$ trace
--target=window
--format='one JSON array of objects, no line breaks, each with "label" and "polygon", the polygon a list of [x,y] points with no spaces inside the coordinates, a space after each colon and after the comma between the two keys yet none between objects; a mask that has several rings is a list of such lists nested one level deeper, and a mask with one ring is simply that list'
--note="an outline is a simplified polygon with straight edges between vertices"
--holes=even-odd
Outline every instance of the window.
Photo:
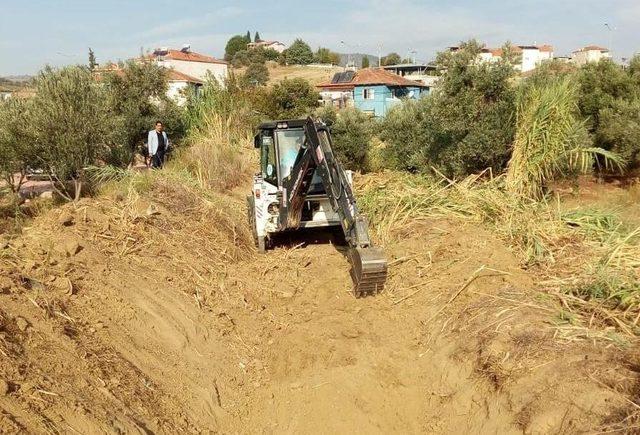
[{"label": "window", "polygon": [[304,141],[304,129],[290,129],[288,130],[280,130],[276,131],[280,162],[279,168],[281,180],[288,177],[296,161],[300,149]]},{"label": "window", "polygon": [[372,89],[365,88],[363,91],[363,97],[365,100],[369,100],[374,99],[375,91],[376,90]]},{"label": "window", "polygon": [[261,138],[261,159],[262,173],[264,180],[269,183],[277,186],[276,160],[274,140],[272,136],[263,135]]}]

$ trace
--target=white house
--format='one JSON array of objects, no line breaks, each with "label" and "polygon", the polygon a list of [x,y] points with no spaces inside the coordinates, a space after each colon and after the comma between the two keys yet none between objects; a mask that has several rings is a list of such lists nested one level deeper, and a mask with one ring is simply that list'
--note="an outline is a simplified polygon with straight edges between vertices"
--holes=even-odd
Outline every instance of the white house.
[{"label": "white house", "polygon": [[[516,69],[522,72],[527,72],[534,69],[543,62],[547,60],[552,60],[554,51],[552,45],[526,45],[512,46],[511,50],[517,57]],[[480,61],[485,61],[494,62],[499,60],[503,55],[504,50],[501,48],[483,48],[478,57]]]},{"label": "white house", "polygon": [[573,62],[579,65],[582,65],[593,62],[598,62],[603,59],[610,59],[611,55],[609,49],[593,45],[591,45],[578,50],[574,51],[572,57]]},{"label": "white house", "polygon": [[250,49],[261,47],[267,49],[272,49],[280,53],[281,53],[287,48],[285,44],[281,42],[277,41],[260,41],[256,42],[251,42],[246,46]]},{"label": "white house", "polygon": [[221,83],[227,78],[228,72],[228,65],[225,61],[191,51],[190,46],[186,45],[180,50],[164,48],[156,49],[150,57],[153,61],[162,66],[169,68],[193,78],[204,82],[210,74]]},{"label": "white house", "polygon": [[188,93],[192,91],[197,92],[200,87],[204,84],[202,80],[192,77],[172,69],[169,69],[167,78],[168,84],[167,96],[173,100],[179,105],[184,105],[186,102]]}]

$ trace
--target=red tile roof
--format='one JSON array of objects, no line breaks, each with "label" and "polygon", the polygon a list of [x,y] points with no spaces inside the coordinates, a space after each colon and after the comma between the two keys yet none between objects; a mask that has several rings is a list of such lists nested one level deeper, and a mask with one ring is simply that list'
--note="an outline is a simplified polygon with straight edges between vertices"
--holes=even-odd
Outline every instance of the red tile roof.
[{"label": "red tile roof", "polygon": [[349,89],[355,86],[370,85],[404,86],[421,87],[426,87],[422,83],[407,79],[403,77],[383,69],[373,68],[366,68],[356,71],[354,78],[350,82],[342,83],[336,83],[326,82],[318,84],[316,87],[321,88],[336,89]]},{"label": "red tile roof", "polygon": [[542,52],[553,52],[554,50],[553,46],[551,45],[546,44],[544,45],[538,46],[538,49]]},{"label": "red tile roof", "polygon": [[609,49],[602,47],[594,45],[590,45],[576,51],[595,51],[608,52],[609,50]]},{"label": "red tile roof", "polygon": [[169,69],[167,75],[168,81],[177,81],[193,83],[199,84],[203,84],[203,81],[188,75],[180,72],[173,69]]},{"label": "red tile roof", "polygon": [[154,58],[160,56],[164,57],[166,59],[196,62],[211,63],[220,64],[227,64],[227,62],[212,57],[189,51],[190,52],[184,52],[180,50],[175,50],[171,49],[164,52],[157,51],[150,56]]}]

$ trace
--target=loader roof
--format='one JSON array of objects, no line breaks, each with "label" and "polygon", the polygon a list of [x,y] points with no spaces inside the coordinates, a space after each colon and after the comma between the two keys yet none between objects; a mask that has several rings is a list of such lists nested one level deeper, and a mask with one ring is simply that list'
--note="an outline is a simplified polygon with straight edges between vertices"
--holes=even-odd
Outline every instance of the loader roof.
[{"label": "loader roof", "polygon": [[[286,124],[287,128],[303,128],[307,121],[306,119],[289,119],[287,120],[276,120],[268,121],[261,123],[258,127],[259,130],[272,130],[280,128],[284,124]],[[321,123],[316,123],[318,129],[323,129],[327,127]]]}]

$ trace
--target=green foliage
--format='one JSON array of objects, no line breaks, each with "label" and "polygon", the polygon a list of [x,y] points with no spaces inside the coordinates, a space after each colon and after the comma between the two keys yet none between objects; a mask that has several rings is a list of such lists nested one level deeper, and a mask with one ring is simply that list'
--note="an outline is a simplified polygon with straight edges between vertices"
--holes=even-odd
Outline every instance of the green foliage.
[{"label": "green foliage", "polygon": [[507,173],[507,186],[511,192],[534,199],[541,199],[549,182],[573,171],[586,172],[592,168],[594,154],[603,155],[607,161],[618,162],[619,158],[603,150],[591,148],[589,138],[583,121],[579,116],[577,104],[577,86],[566,76],[538,85],[525,87],[519,98],[517,110],[516,131],[512,155]]},{"label": "green foliage", "polygon": [[252,152],[252,129],[259,122],[249,96],[257,93],[242,86],[241,80],[237,79],[235,75],[230,75],[223,85],[214,80],[207,82],[202,89],[198,98],[190,101],[186,115],[188,130],[186,139],[187,147],[182,150],[178,158],[172,162],[171,169],[177,172],[184,172],[197,181],[199,188],[225,190],[242,184],[252,169],[250,156]]},{"label": "green foliage", "polygon": [[262,47],[259,47],[258,50],[262,50],[264,54],[266,60],[271,61],[275,61],[279,58],[280,54],[279,52],[272,48],[268,48],[266,49]]},{"label": "green foliage", "polygon": [[[33,146],[33,131],[29,125],[29,118],[33,103],[29,100],[11,99],[5,102],[0,102],[0,136],[0,177],[11,188],[12,192],[17,193],[29,167],[36,167],[38,163],[37,154]],[[14,178],[14,174],[19,174],[19,179]]]},{"label": "green foliage", "polygon": [[364,56],[362,59],[361,66],[362,69],[369,68],[370,64],[370,62],[368,56]]},{"label": "green foliage", "polygon": [[260,112],[265,116],[271,119],[287,119],[303,117],[312,113],[319,104],[320,96],[311,84],[307,81],[301,78],[295,78],[293,79],[285,79],[275,85],[269,90],[258,96],[257,104]]},{"label": "green foliage", "polygon": [[250,36],[248,31],[247,35],[249,36],[236,35],[230,38],[227,43],[225,49],[225,60],[231,61],[236,53],[243,50],[247,50],[247,44],[251,41]]},{"label": "green foliage", "polygon": [[577,74],[577,79],[580,86],[579,106],[582,114],[587,120],[589,129],[594,139],[594,146],[618,153],[627,160],[627,164],[623,169],[637,169],[640,165],[638,156],[640,152],[640,136],[638,132],[638,107],[640,103],[640,58],[634,57],[631,61],[629,67],[625,69],[609,60],[605,60],[595,63],[590,63],[582,67]]},{"label": "green foliage", "polygon": [[370,148],[370,144],[377,127],[375,119],[354,108],[346,108],[338,113],[336,119],[331,128],[334,150],[340,161],[347,169],[365,172],[368,170],[368,153]]},{"label": "green foliage", "polygon": [[325,64],[329,64],[336,65],[340,63],[340,54],[333,52],[327,48],[320,47],[317,51],[314,56],[314,62]]},{"label": "green foliage", "polygon": [[98,66],[95,55],[92,49],[90,48],[89,47],[88,60],[88,64],[90,69],[93,70]]},{"label": "green foliage", "polygon": [[131,160],[138,147],[146,137],[145,133],[152,128],[156,120],[162,120],[168,134],[172,135],[172,140],[178,139],[184,132],[179,113],[173,102],[166,97],[167,86],[166,69],[151,63],[139,63],[131,61],[126,63],[118,73],[106,73],[103,80],[105,93],[104,102],[109,113],[112,126],[110,153],[105,156],[107,163],[118,166],[127,165]]},{"label": "green foliage", "polygon": [[85,67],[68,67],[58,70],[47,67],[36,77],[36,94],[32,102],[33,106],[29,118],[33,141],[33,145],[42,168],[61,182],[62,193],[71,199],[71,191],[66,188],[64,181],[73,179],[75,199],[79,198],[84,177],[84,169],[93,164],[100,158],[104,157],[110,144],[110,135],[112,128],[105,104],[105,92],[95,81],[89,69]]},{"label": "green foliage", "polygon": [[309,45],[301,39],[296,39],[289,48],[284,51],[284,58],[286,63],[292,65],[306,65],[312,63],[314,59],[314,55]]},{"label": "green foliage", "polygon": [[501,171],[508,161],[514,130],[515,91],[509,82],[515,73],[510,63],[504,60],[491,63],[479,63],[475,61],[482,47],[474,41],[461,44],[461,49],[455,53],[441,53],[436,60],[444,74],[435,93],[416,101],[408,101],[392,109],[383,122],[380,138],[387,143],[387,155],[391,167],[412,171],[427,172],[433,167],[450,177],[461,176],[491,168],[495,171]]},{"label": "green foliage", "polygon": [[247,68],[243,76],[243,81],[246,85],[251,86],[259,86],[266,85],[269,79],[269,72],[267,67],[265,63],[255,62],[251,62]]},{"label": "green foliage", "polygon": [[401,58],[399,54],[394,52],[392,52],[385,56],[381,59],[381,63],[383,66],[399,64],[401,62]]},{"label": "green foliage", "polygon": [[257,43],[261,41],[261,39],[259,34],[256,30],[254,38],[254,42]]},{"label": "green foliage", "polygon": [[631,99],[636,97],[637,91],[634,87],[631,78],[627,72],[610,60],[601,60],[603,61],[589,63],[582,67],[578,73],[578,81],[580,85],[580,92],[579,105],[582,115],[589,119],[590,132],[597,132],[600,124],[600,111],[612,107],[617,99]]},{"label": "green foliage", "polygon": [[615,101],[612,106],[601,110],[599,115],[600,121],[598,136],[601,143],[604,147],[619,155],[627,162],[626,170],[637,170],[640,166],[640,97],[631,101],[620,99]]},{"label": "green foliage", "polygon": [[331,126],[336,122],[338,114],[337,110],[334,106],[330,105],[322,105],[315,111],[314,116],[326,124],[326,125]]}]

